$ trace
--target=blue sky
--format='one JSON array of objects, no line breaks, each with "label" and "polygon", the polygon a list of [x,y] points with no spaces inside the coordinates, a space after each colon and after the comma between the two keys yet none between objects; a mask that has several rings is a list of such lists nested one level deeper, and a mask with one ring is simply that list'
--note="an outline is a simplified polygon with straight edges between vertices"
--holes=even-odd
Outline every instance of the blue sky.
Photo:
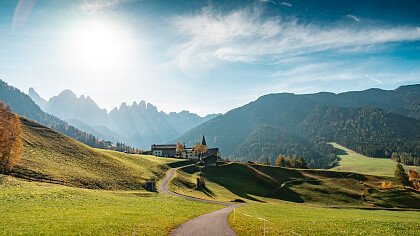
[{"label": "blue sky", "polygon": [[416,1],[284,1],[279,0],[229,1],[161,1],[157,0],[51,1],[18,1],[6,0],[0,2],[0,78],[26,92],[30,86],[47,99],[68,88],[80,95],[89,95],[102,107],[109,110],[123,102],[146,100],[165,112],[187,110],[201,114],[225,112],[249,102],[264,94],[281,92],[310,93],[322,91],[340,92],[352,90],[361,90],[374,87],[392,89],[401,85],[420,83],[420,3]]}]

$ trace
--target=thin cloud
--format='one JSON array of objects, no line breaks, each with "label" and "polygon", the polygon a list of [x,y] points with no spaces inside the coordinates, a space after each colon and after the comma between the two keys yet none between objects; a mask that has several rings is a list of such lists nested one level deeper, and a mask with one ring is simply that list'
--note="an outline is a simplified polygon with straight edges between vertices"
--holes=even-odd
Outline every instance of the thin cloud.
[{"label": "thin cloud", "polygon": [[262,12],[258,9],[243,9],[221,14],[210,8],[205,8],[198,14],[177,16],[170,19],[171,29],[178,39],[177,44],[169,49],[169,53],[176,58],[176,63],[184,68],[197,66],[198,64],[207,65],[213,65],[219,61],[271,63],[279,59],[290,58],[329,50],[344,51],[348,49],[360,47],[374,47],[393,42],[416,41],[420,40],[420,31],[414,27],[397,26],[393,27],[387,26],[371,28],[356,28],[348,26],[339,26],[331,27],[320,25],[300,23],[297,19],[287,20],[278,17],[266,18],[262,17]]},{"label": "thin cloud", "polygon": [[346,18],[359,22],[360,20],[360,18],[354,15],[349,15],[351,14],[347,15],[346,14]]},{"label": "thin cloud", "polygon": [[380,84],[384,83],[383,82],[370,76],[366,73],[365,72],[365,77],[370,80],[374,81]]},{"label": "thin cloud", "polygon": [[287,2],[281,2],[281,5],[289,7],[292,7],[293,5],[291,3]]},{"label": "thin cloud", "polygon": [[289,2],[283,2],[279,3],[273,0],[261,0],[261,2],[270,3],[276,5],[282,5],[288,7],[292,7],[293,5]]}]

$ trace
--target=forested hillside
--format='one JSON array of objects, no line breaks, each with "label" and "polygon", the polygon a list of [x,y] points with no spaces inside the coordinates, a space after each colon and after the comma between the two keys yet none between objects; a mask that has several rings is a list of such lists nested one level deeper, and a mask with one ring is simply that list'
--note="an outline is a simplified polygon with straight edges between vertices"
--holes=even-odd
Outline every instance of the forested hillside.
[{"label": "forested hillside", "polygon": [[298,132],[309,140],[320,141],[326,141],[333,140],[361,154],[372,157],[385,157],[390,158],[393,153],[405,152],[417,157],[420,156],[420,122],[416,119],[392,113],[387,113],[378,108],[351,108],[329,107],[318,107],[299,125]]},{"label": "forested hillside", "polygon": [[278,155],[303,156],[311,168],[328,168],[337,165],[337,158],[333,147],[327,142],[336,142],[371,157],[389,157],[399,155],[404,159],[410,155],[413,163],[420,154],[420,123],[419,119],[420,85],[401,87],[391,91],[376,89],[338,94],[326,93],[299,95],[286,93],[265,95],[253,102],[228,112],[193,129],[177,140],[192,145],[202,133],[207,137],[208,145],[219,147],[223,156],[241,160],[257,160],[264,161],[268,158],[273,163]]}]

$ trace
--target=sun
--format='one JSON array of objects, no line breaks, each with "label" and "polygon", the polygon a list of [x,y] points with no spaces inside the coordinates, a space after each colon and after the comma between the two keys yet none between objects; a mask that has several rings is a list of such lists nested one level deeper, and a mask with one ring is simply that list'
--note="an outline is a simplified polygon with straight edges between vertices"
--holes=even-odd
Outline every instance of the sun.
[{"label": "sun", "polygon": [[117,67],[123,64],[131,51],[133,50],[132,45],[133,45],[132,38],[127,30],[122,26],[112,21],[104,19],[92,19],[90,20],[82,21],[71,26],[66,38],[66,45],[67,51],[74,63],[80,64],[86,67],[101,69],[108,67]]}]

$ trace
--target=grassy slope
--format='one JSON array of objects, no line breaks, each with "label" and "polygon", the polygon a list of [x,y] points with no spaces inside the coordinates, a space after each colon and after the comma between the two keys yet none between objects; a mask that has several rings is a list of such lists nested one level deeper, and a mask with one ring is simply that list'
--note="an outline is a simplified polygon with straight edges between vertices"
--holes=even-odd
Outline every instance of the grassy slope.
[{"label": "grassy slope", "polygon": [[167,164],[179,161],[175,159],[162,158],[140,155],[131,155],[113,151],[109,151],[91,148],[70,138],[28,120],[22,119],[23,126],[24,150],[23,158],[15,170],[26,175],[42,176],[57,179],[64,179],[67,186],[69,186],[98,189],[129,189],[134,190],[142,189],[142,185],[146,180],[164,177],[165,171],[169,168]]},{"label": "grassy slope", "polygon": [[198,174],[201,172],[199,168],[195,166],[184,168],[176,171],[175,175],[169,186],[170,190],[178,193],[186,195],[204,199],[215,200],[223,202],[228,202],[235,199],[240,198],[224,187],[216,183],[208,181],[206,183],[206,187],[198,189],[196,186]]},{"label": "grassy slope", "polygon": [[[333,168],[332,170],[337,170],[350,172],[354,172],[366,174],[385,176],[393,176],[395,170],[396,162],[386,158],[370,158],[363,155],[359,154],[336,143],[331,143],[334,147],[342,151],[342,155],[339,155],[340,159],[339,166]],[[403,166],[407,172],[410,169],[420,171],[420,166]]]},{"label": "grassy slope", "polygon": [[193,202],[174,197],[142,191],[114,191],[85,189],[42,183],[28,182],[0,175],[0,211],[2,215],[0,223],[0,235],[132,235],[134,225],[136,225],[137,235],[166,235],[178,225],[194,217],[221,208],[216,205]]},{"label": "grassy slope", "polygon": [[[408,207],[413,208],[420,208],[420,193],[414,191],[398,188],[391,190],[382,190],[378,188],[381,181],[388,179],[386,178],[352,173],[316,170],[303,170],[257,165],[247,165],[236,163],[215,167],[206,167],[201,170],[203,175],[207,180],[207,189],[196,189],[195,182],[195,177],[200,170],[196,168],[184,168],[171,183],[171,187],[174,191],[191,196],[206,198],[212,198],[219,201],[229,201],[240,198],[250,202],[277,202],[281,200],[302,203],[307,203],[319,205],[354,206]],[[280,186],[287,181],[285,187]]]},{"label": "grassy slope", "polygon": [[263,222],[256,218],[263,218],[269,221],[266,225],[267,230],[266,235],[420,235],[420,212],[406,211],[366,210],[356,209],[335,209],[309,206],[305,204],[296,204],[283,202],[281,203],[258,203],[252,204],[239,208],[237,213],[235,223],[233,220],[233,212],[229,216],[229,223],[239,235],[263,235]]}]

